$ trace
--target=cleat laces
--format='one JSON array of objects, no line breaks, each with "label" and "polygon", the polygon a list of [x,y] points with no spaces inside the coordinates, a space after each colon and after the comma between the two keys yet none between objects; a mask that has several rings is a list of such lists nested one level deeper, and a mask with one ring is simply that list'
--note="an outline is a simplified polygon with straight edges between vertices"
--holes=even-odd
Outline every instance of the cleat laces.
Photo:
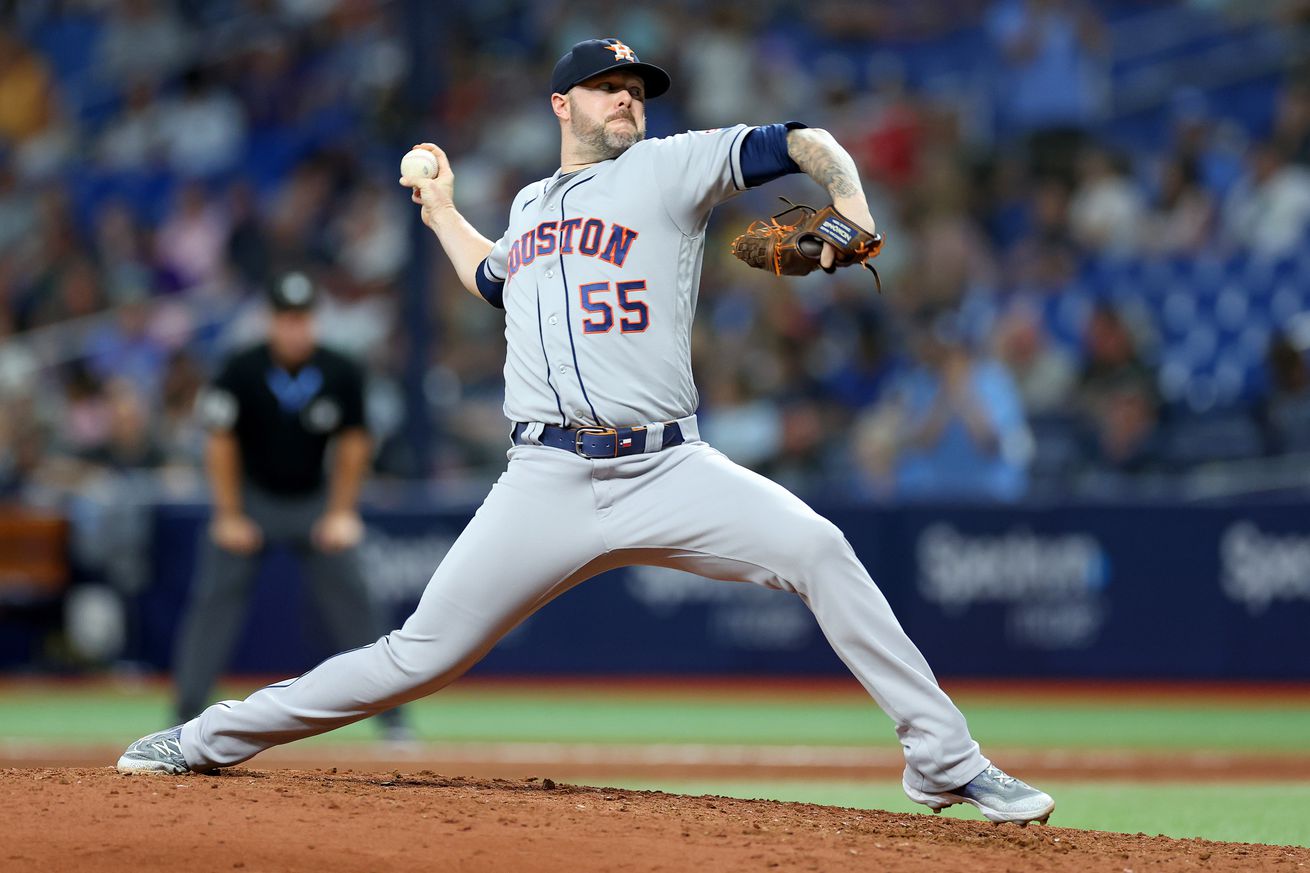
[{"label": "cleat laces", "polygon": [[166,756],[170,756],[180,754],[180,746],[177,742],[166,739],[161,739],[151,744],[151,748],[160,754]]},{"label": "cleat laces", "polygon": [[998,768],[990,765],[984,773],[1001,785],[1007,787],[1020,782],[1016,778],[1011,776]]}]

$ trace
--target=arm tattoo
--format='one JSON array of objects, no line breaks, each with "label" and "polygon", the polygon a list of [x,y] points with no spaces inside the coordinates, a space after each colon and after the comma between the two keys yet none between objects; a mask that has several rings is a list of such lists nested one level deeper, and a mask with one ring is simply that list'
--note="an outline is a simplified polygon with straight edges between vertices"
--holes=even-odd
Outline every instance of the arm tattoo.
[{"label": "arm tattoo", "polygon": [[803,172],[828,191],[833,198],[855,196],[862,192],[855,163],[849,153],[826,131],[815,129],[801,129],[791,131],[787,139],[789,154]]}]

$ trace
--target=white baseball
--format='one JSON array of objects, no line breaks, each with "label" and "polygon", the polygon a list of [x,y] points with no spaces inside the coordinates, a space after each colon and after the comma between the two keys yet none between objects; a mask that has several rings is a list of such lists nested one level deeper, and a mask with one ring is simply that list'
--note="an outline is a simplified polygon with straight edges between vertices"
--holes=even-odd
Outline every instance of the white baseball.
[{"label": "white baseball", "polygon": [[432,178],[438,175],[438,163],[435,155],[428,150],[416,148],[405,154],[401,161],[400,168],[402,177],[412,179],[421,179]]}]

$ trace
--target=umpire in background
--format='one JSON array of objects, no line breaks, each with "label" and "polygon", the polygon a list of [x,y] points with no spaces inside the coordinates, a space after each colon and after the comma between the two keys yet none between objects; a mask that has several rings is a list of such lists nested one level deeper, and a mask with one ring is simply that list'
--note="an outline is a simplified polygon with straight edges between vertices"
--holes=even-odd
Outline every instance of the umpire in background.
[{"label": "umpire in background", "polygon": [[[296,552],[337,651],[369,644],[387,630],[363,580],[357,547],[364,533],[356,502],[371,456],[371,441],[365,426],[362,367],[347,357],[317,345],[314,322],[315,288],[308,276],[297,272],[280,277],[269,289],[271,312],[267,341],[233,355],[202,398],[199,411],[209,431],[205,466],[215,505],[197,576],[183,623],[174,659],[179,722],[191,719],[207,707],[210,692],[228,662],[242,626],[254,577],[265,547],[279,542]],[[386,737],[400,740],[409,734],[397,709],[381,716]],[[330,473],[324,474],[329,442],[333,444]]]}]

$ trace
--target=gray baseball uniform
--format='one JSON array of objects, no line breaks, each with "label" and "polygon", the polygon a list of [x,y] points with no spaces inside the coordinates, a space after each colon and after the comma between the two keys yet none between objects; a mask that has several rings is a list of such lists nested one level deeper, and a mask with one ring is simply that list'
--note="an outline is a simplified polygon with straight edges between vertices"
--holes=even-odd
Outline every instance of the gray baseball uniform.
[{"label": "gray baseball uniform", "polygon": [[[415,612],[400,628],[369,646],[336,656],[304,675],[260,690],[245,700],[216,704],[183,727],[181,741],[186,760],[195,769],[238,763],[273,745],[318,734],[436,691],[458,678],[518,622],[571,587],[609,568],[637,564],[671,567],[717,579],[747,581],[796,594],[811,608],[835,651],[894,722],[906,757],[906,785],[922,791],[942,791],[966,783],[988,766],[966,725],[839,530],[785,489],[732,462],[697,437],[697,397],[690,366],[690,339],[708,218],[713,207],[744,188],[740,150],[750,128],[740,126],[639,142],[615,159],[532,184],[514,198],[508,229],[479,270],[479,288],[506,312],[506,415],[516,426],[507,469],[434,574]],[[618,428],[601,432],[560,430],[585,426]]]}]

